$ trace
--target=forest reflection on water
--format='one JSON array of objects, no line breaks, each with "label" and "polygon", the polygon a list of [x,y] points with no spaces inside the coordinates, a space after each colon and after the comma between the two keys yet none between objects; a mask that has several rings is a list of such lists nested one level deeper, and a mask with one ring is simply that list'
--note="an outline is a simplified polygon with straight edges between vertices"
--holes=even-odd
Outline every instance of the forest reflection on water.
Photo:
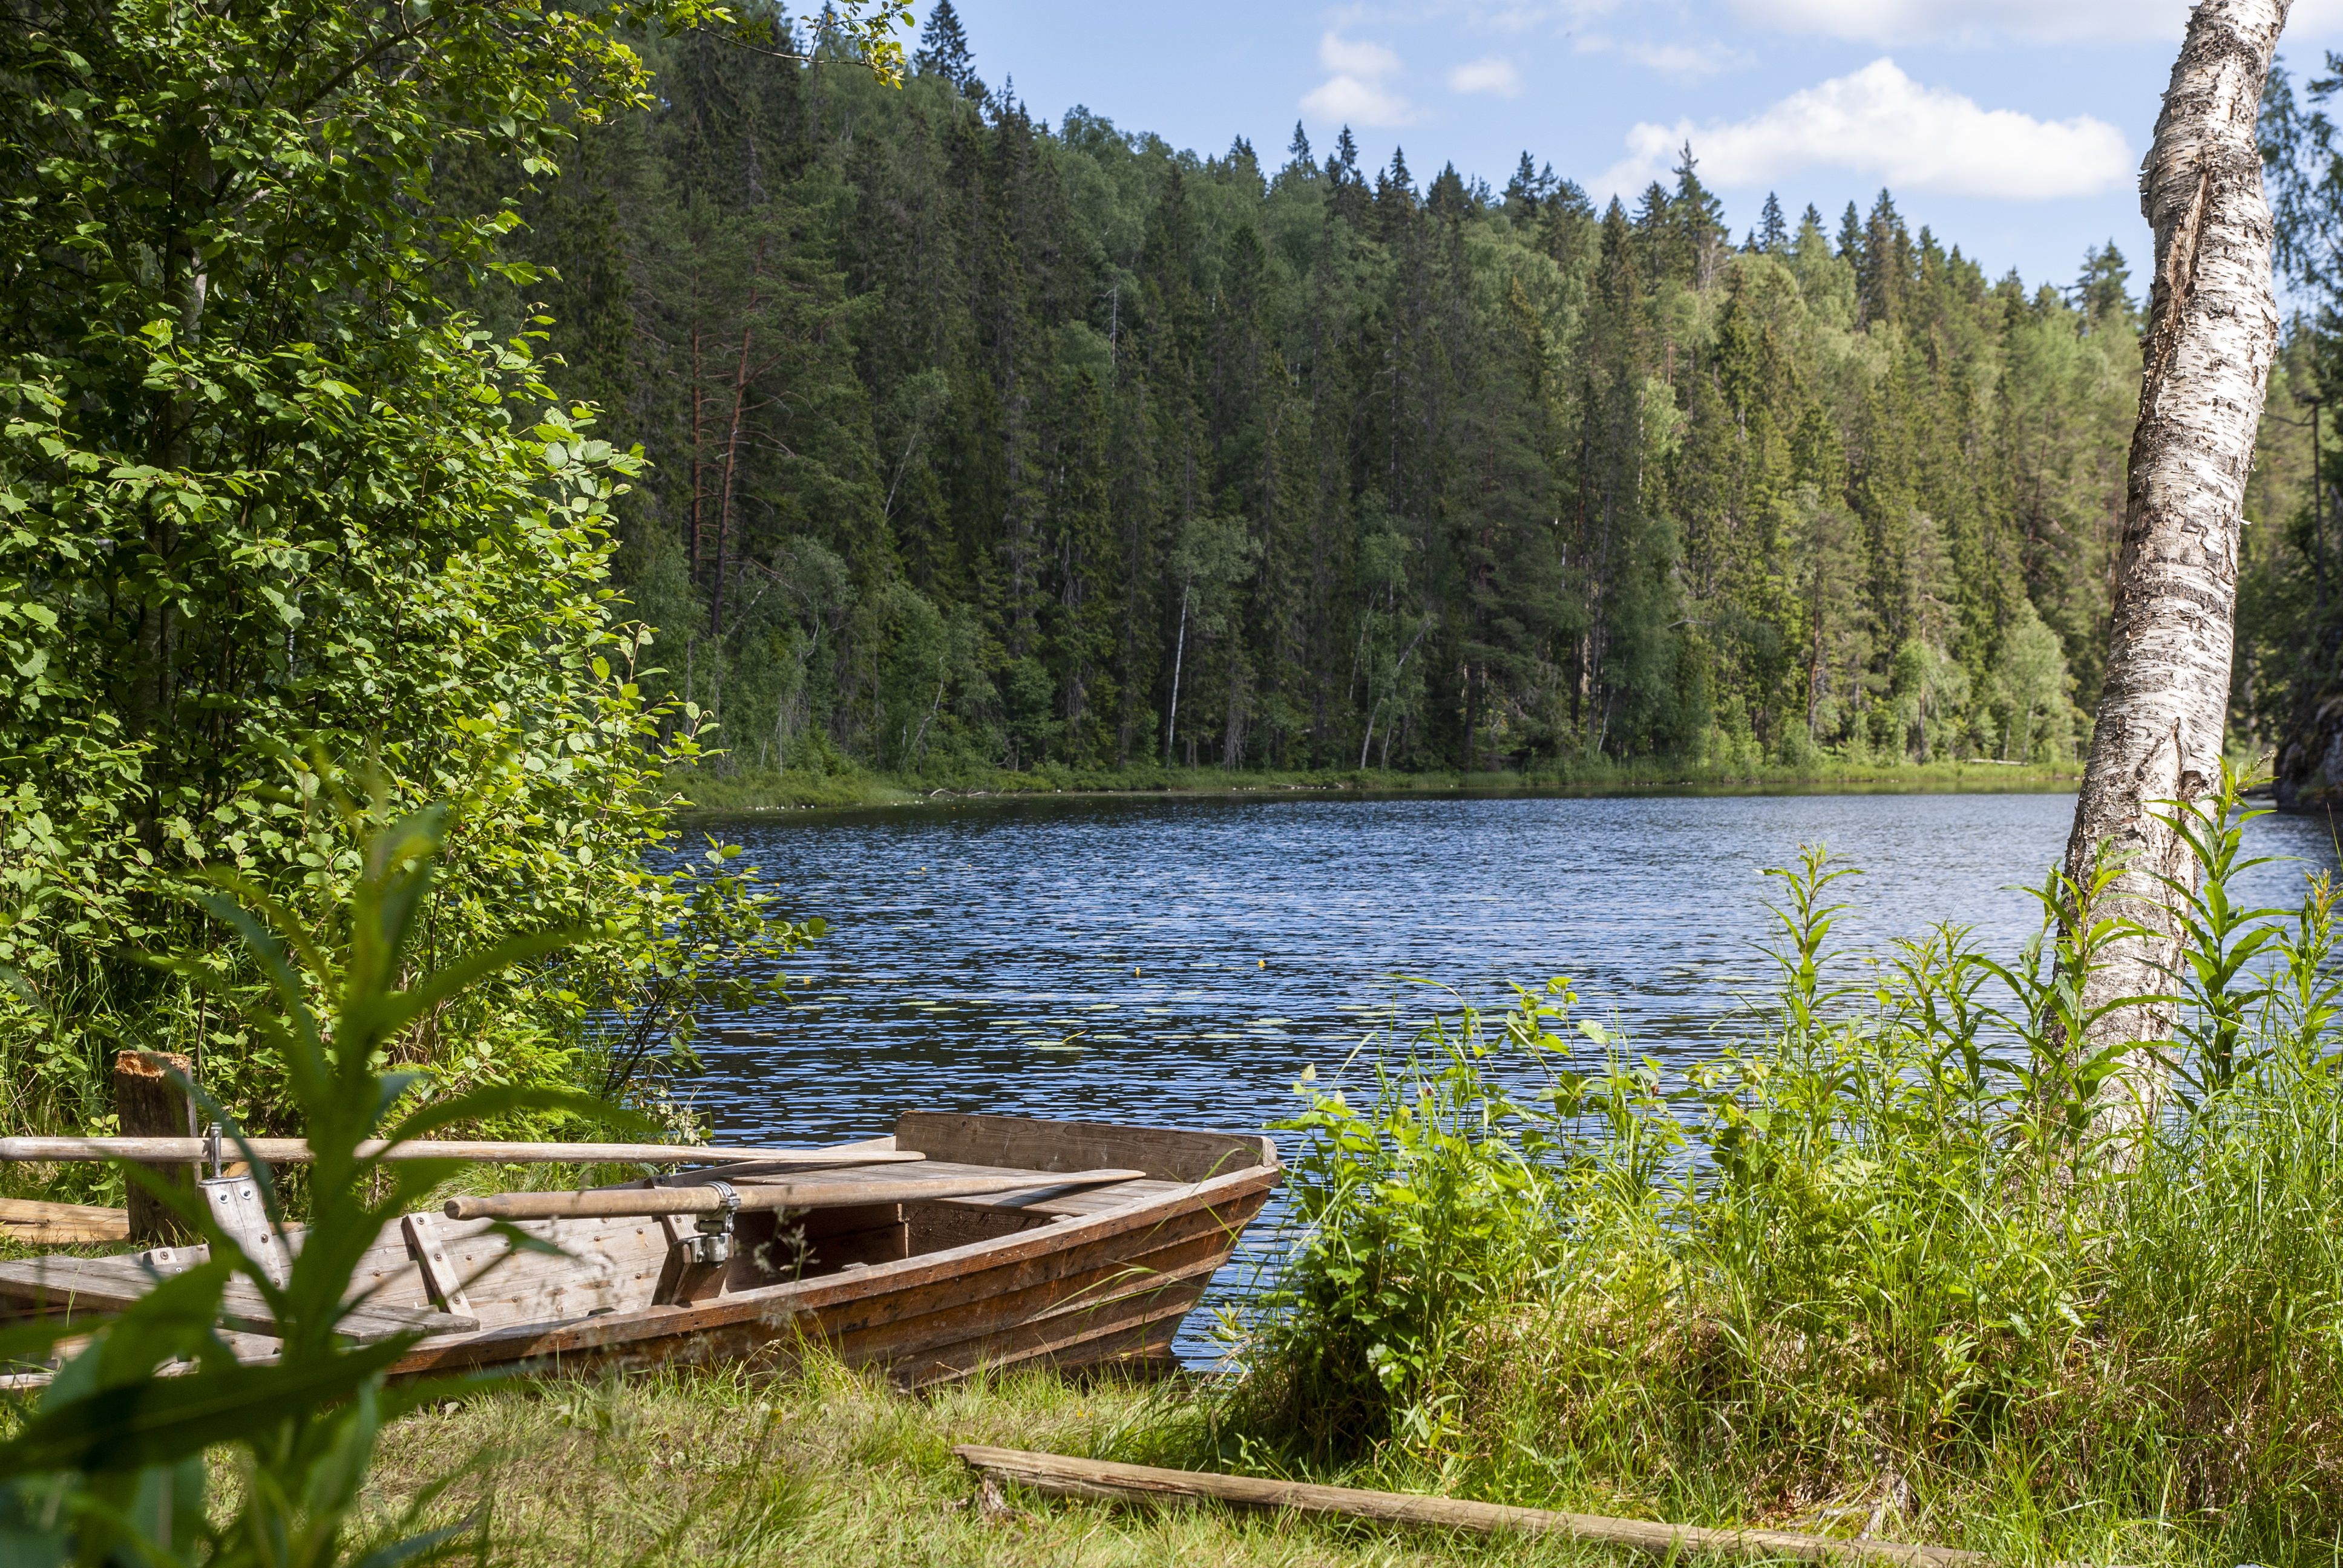
[{"label": "forest reflection on water", "polygon": [[[1849,945],[1877,947],[1944,920],[1971,926],[1986,950],[2006,960],[2037,926],[2036,903],[2026,893],[2065,845],[2074,799],[2066,794],[1834,795],[1494,798],[1006,798],[940,806],[737,818],[699,825],[739,840],[794,914],[824,916],[833,934],[789,963],[788,1001],[702,1019],[706,1070],[690,1092],[726,1141],[828,1141],[885,1131],[904,1109],[979,1111],[1252,1130],[1292,1113],[1300,1070],[1334,1073],[1397,997],[1413,1018],[1435,1005],[1398,976],[1438,981],[1483,1004],[1503,1004],[1506,982],[1569,976],[1588,1015],[1625,1034],[1629,1050],[1676,1063],[1700,1058],[1746,1030],[1768,983],[1766,869],[1818,842],[1865,873],[1845,881]],[[2266,817],[2249,829],[2255,852],[2298,858],[2249,874],[2257,900],[2293,906],[2305,872],[2336,859],[2324,822]],[[1183,1351],[1205,1353],[1192,1319]]]}]

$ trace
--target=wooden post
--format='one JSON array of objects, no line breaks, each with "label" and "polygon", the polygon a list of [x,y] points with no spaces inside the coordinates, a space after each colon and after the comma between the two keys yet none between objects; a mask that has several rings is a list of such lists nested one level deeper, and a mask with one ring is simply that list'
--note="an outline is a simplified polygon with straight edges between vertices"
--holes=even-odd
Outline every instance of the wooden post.
[{"label": "wooden post", "polygon": [[[189,1057],[169,1052],[122,1051],[115,1062],[115,1097],[121,1131],[126,1135],[186,1137],[195,1134],[193,1113],[183,1090],[166,1075],[174,1069],[184,1077],[193,1074]],[[127,1187],[128,1237],[133,1243],[170,1246],[192,1239],[192,1232],[156,1198],[134,1181]],[[196,1168],[190,1165],[151,1165],[146,1168],[165,1182],[193,1191]]]}]

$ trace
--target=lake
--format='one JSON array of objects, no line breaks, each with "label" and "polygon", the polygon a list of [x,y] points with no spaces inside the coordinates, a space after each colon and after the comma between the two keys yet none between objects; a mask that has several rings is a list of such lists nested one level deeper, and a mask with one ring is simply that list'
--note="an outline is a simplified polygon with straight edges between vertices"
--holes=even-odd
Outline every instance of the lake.
[{"label": "lake", "polygon": [[[2006,960],[2037,925],[2036,902],[2011,884],[2038,885],[2069,832],[2073,795],[2002,794],[1348,799],[1311,796],[1001,798],[912,808],[779,814],[704,824],[739,841],[795,915],[822,915],[833,933],[789,962],[788,1003],[702,1018],[706,1070],[691,1091],[724,1141],[827,1141],[881,1133],[910,1108],[1253,1130],[1292,1112],[1300,1069],[1335,1070],[1410,976],[1442,981],[1482,1003],[1503,1001],[1504,982],[1571,977],[1586,1014],[1625,1032],[1635,1052],[1686,1060],[1735,1036],[1768,982],[1765,868],[1790,863],[1803,844],[1821,843],[1865,873],[1843,881],[1851,944],[1879,944],[1946,920],[1973,926],[1989,951]],[[2291,907],[2304,869],[2335,860],[2323,821],[2265,817],[2248,830],[2257,852],[2304,858],[2251,874],[2256,897]],[[1182,1350],[1203,1354],[1194,1319]]]}]

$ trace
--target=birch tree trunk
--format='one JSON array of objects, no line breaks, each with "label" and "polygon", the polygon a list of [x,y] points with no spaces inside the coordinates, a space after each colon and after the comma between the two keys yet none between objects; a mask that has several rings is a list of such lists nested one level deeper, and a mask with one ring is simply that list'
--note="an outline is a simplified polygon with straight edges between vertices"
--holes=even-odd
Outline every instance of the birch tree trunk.
[{"label": "birch tree trunk", "polygon": [[[2151,934],[2120,940],[2086,986],[2089,1003],[2172,990],[2180,939],[2158,873],[2193,884],[2197,867],[2156,803],[2197,797],[2218,779],[2228,693],[2242,504],[2279,325],[2271,276],[2273,229],[2255,136],[2259,97],[2291,0],[2204,0],[2193,9],[2142,175],[2142,205],[2156,242],[2139,417],[2131,450],[2107,677],[2066,857],[2069,876],[2086,879],[2105,845],[2126,867],[2100,912],[2135,919]],[[2100,1087],[2094,1120],[2100,1131],[2137,1127],[2154,1116],[2165,1086],[2162,1064],[2139,1051]],[[2079,1050],[2169,1037],[2171,1007],[2152,1003],[2107,1014]]]}]

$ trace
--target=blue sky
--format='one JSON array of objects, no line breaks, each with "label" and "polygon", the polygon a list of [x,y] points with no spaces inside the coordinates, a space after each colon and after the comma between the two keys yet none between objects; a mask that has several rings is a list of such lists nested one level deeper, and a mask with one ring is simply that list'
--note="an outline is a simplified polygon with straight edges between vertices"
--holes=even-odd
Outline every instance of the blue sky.
[{"label": "blue sky", "polygon": [[[1501,188],[1524,148],[1601,200],[1663,175],[1687,134],[1738,235],[1755,220],[1767,189],[1777,191],[1793,219],[1811,201],[1833,230],[1850,198],[1866,208],[1884,184],[1916,230],[1925,223],[1997,275],[2015,266],[2029,285],[2073,280],[2087,246],[2114,239],[2140,276],[2149,247],[2135,184],[2185,22],[2187,0],[1403,0],[1327,6],[1277,0],[1194,0],[1174,7],[1064,0],[955,0],[985,82],[1012,78],[1017,95],[1052,122],[1077,103],[1130,130],[1152,130],[1181,147],[1218,153],[1242,134],[1273,166],[1302,120],[1321,158],[1344,122],[1373,164],[1402,147],[1420,185],[1448,161]],[[2280,55],[2306,78],[2343,42],[2343,0],[2297,0]]]}]

